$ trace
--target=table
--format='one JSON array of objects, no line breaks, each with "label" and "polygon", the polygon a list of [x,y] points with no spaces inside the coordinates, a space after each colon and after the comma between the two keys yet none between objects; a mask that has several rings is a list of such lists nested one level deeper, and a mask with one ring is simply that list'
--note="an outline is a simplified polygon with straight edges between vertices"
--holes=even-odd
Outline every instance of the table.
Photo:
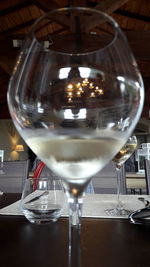
[{"label": "table", "polygon": [[[67,267],[67,255],[68,251],[67,247],[68,241],[68,218],[62,218],[56,223],[38,226],[30,223],[22,216],[8,216],[0,215],[0,266],[3,267],[51,267]],[[150,267],[150,227],[130,224],[127,219],[97,219],[83,218],[82,221],[81,237],[82,255],[82,267]],[[14,194],[4,194],[0,200],[0,208],[13,202],[19,199],[21,196]]]}]

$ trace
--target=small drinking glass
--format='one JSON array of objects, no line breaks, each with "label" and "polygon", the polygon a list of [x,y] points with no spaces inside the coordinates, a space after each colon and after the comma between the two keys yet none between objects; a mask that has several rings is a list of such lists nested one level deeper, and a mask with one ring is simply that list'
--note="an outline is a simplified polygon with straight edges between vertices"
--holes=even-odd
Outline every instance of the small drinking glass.
[{"label": "small drinking glass", "polygon": [[21,202],[21,209],[26,218],[32,223],[41,224],[53,222],[57,221],[60,216],[61,216],[61,212],[63,207],[64,199],[64,192],[60,180],[56,180],[51,178],[30,178],[26,180],[22,195]]}]

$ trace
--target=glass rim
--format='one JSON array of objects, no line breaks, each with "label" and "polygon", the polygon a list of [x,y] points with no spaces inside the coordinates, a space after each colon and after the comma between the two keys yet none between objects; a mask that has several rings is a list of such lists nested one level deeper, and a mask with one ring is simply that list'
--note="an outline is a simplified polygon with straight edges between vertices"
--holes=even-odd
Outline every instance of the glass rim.
[{"label": "glass rim", "polygon": [[26,38],[32,37],[33,41],[33,43],[37,42],[40,46],[44,47],[45,46],[41,44],[36,36],[35,31],[38,24],[43,20],[49,17],[49,15],[60,12],[60,13],[63,12],[71,10],[81,11],[85,12],[84,11],[90,12],[94,14],[95,12],[95,15],[98,14],[102,16],[107,20],[106,22],[110,24],[114,30],[115,31],[114,35],[112,39],[108,44],[101,48],[99,48],[93,51],[88,52],[72,53],[63,52],[51,49],[48,49],[47,52],[53,52],[57,54],[69,56],[75,56],[80,55],[82,56],[97,53],[98,51],[102,51],[106,49],[112,45],[116,40],[118,36],[119,33],[123,35],[122,31],[119,25],[115,20],[115,19],[110,16],[104,12],[97,9],[84,7],[66,7],[62,8],[54,9],[48,12],[41,16],[34,22],[26,36],[28,37]]}]

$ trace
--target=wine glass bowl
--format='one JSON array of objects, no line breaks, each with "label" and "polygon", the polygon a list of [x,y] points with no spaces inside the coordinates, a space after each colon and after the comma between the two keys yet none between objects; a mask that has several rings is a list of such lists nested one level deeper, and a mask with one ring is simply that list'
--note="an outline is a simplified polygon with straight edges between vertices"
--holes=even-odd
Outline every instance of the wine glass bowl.
[{"label": "wine glass bowl", "polygon": [[144,94],[143,83],[134,58],[124,35],[116,22],[109,16],[95,9],[81,8],[64,8],[49,12],[42,17],[34,24],[26,38],[24,45],[21,50],[9,84],[8,97],[8,104],[11,116],[19,132],[29,146],[52,171],[61,177],[67,194],[70,207],[70,220],[73,225],[80,225],[80,215],[78,201],[91,178],[111,160],[124,144],[136,125],[141,114],[144,100]]},{"label": "wine glass bowl", "polygon": [[[82,179],[89,179],[107,164],[125,142],[128,137],[135,126],[141,112],[143,103],[143,98],[142,81],[134,60],[124,36],[114,20],[101,12],[89,9],[80,8],[74,9],[62,9],[53,11],[47,14],[37,21],[29,33],[20,54],[11,79],[9,87],[8,100],[10,112],[20,133],[34,152],[58,175],[65,179]],[[55,30],[63,22],[68,25],[66,32],[62,34],[53,29],[52,25],[55,24]],[[95,17],[95,22],[91,25],[89,19]],[[41,143],[40,147],[37,147],[36,143]],[[92,161],[92,168],[88,167]]]},{"label": "wine glass bowl", "polygon": [[125,175],[122,172],[124,163],[126,162],[135,151],[137,147],[137,139],[135,135],[132,136],[130,136],[125,144],[119,151],[115,156],[113,159],[113,163],[114,162],[116,166],[117,180],[117,203],[115,208],[106,210],[107,214],[115,216],[124,215],[129,215],[132,211],[126,208],[125,208],[124,204],[121,200],[121,186],[122,184],[124,188],[126,186],[124,185],[125,181],[125,178],[121,177]]},{"label": "wine glass bowl", "polygon": [[113,160],[116,164],[116,165],[118,168],[122,166],[130,157],[136,149],[137,147],[137,140],[136,135],[135,137],[134,135],[129,137],[126,143],[115,156],[113,159]]}]

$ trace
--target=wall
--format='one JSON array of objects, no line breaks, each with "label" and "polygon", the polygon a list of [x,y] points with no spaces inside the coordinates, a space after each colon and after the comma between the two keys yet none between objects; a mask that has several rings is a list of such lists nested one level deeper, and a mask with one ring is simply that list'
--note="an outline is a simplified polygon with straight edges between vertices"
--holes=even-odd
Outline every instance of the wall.
[{"label": "wall", "polygon": [[[0,150],[4,150],[4,160],[6,161],[19,160],[23,160],[28,158],[27,146],[24,141],[19,134],[13,124],[12,120],[11,119],[7,119],[5,120],[0,120]],[[15,151],[15,146],[18,144],[22,144],[24,148],[24,151],[20,152]]]},{"label": "wall", "polygon": [[150,134],[148,134],[147,138],[147,142],[150,143]]}]

